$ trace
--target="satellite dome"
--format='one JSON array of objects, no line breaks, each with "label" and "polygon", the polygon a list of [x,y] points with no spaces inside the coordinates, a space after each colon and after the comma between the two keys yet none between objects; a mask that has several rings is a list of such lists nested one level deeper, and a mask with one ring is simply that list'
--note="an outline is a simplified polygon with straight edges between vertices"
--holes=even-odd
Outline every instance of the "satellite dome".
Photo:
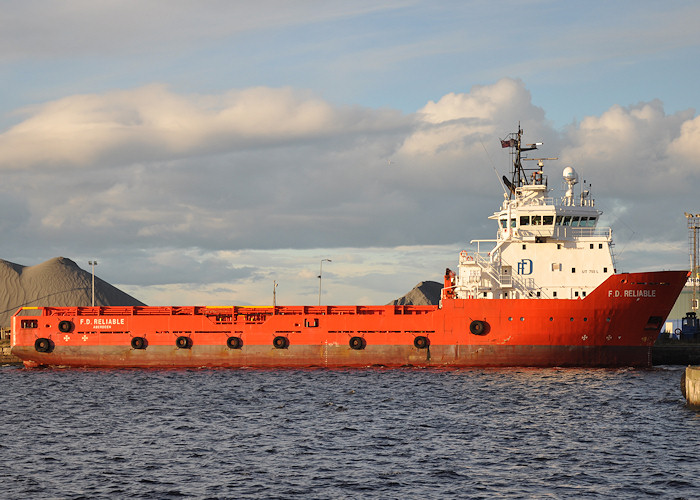
[{"label": "satellite dome", "polygon": [[565,181],[570,182],[576,182],[578,178],[578,176],[576,172],[573,167],[569,166],[567,166],[563,171],[563,177]]}]

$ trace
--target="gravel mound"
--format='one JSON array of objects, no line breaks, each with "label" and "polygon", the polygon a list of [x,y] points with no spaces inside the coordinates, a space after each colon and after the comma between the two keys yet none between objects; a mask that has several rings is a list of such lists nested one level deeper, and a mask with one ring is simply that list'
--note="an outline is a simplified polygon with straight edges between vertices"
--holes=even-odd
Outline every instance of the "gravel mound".
[{"label": "gravel mound", "polygon": [[431,281],[424,281],[415,286],[412,290],[405,295],[393,301],[391,304],[396,305],[438,305],[440,300],[441,291],[443,287],[442,283]]},{"label": "gravel mound", "polygon": [[[24,266],[0,259],[0,317],[0,327],[9,328],[12,314],[21,306],[90,306],[92,302],[92,273],[79,268],[77,264],[68,258],[57,257],[35,266]],[[104,306],[132,306],[145,304],[95,276],[95,305]]]}]

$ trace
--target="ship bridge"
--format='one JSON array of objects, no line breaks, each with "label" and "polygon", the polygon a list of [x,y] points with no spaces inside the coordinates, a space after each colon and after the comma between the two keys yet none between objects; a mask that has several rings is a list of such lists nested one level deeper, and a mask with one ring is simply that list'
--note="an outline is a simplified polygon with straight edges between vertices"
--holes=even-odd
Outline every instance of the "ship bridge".
[{"label": "ship bridge", "polygon": [[612,228],[597,226],[602,212],[596,208],[590,185],[585,184],[577,191],[578,175],[572,167],[566,167],[562,174],[565,191],[561,197],[554,197],[544,174],[544,161],[558,158],[532,158],[537,161],[535,168],[524,168],[522,162],[531,159],[521,157],[521,152],[535,149],[540,143],[521,146],[520,131],[508,143],[514,150],[513,170],[510,179],[503,177],[506,190],[501,208],[488,218],[497,221],[496,239],[471,241],[476,247],[476,252],[461,252],[458,273],[450,282],[446,279],[446,289],[454,290],[449,295],[461,298],[583,298],[615,271],[612,249]]}]

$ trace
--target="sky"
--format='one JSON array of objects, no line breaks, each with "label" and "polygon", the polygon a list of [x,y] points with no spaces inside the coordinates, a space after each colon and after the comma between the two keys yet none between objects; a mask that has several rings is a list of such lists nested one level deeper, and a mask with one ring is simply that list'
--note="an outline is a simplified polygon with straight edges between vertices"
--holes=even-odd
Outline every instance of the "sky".
[{"label": "sky", "polygon": [[77,1],[4,0],[0,20],[0,258],[29,267],[61,255],[89,270],[88,260],[97,260],[96,275],[150,305],[271,305],[275,282],[277,304],[384,304],[404,294],[421,281],[441,281],[446,267],[456,268],[460,249],[471,249],[470,240],[495,238],[496,224],[486,218],[502,204],[501,175],[509,173],[510,157],[499,141],[522,124],[525,142],[544,142],[538,153],[560,159],[546,164],[546,173],[558,197],[563,167],[571,165],[589,183],[604,225],[613,228],[617,271],[689,268],[688,228],[684,212],[699,213],[700,85],[700,4],[695,1],[604,1],[570,2],[550,0],[474,1],[260,1],[254,2],[165,0]]}]

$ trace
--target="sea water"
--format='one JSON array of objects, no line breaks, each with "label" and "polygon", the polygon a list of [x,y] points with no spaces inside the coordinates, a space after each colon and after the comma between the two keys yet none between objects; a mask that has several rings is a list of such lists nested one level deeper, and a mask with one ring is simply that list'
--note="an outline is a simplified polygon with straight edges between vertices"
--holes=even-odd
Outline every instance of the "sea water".
[{"label": "sea water", "polygon": [[172,370],[25,369],[3,366],[0,370],[0,412],[3,432],[0,441],[0,495],[4,498],[385,498],[695,498],[700,497],[700,413],[687,406],[679,388],[683,367],[659,367],[649,370],[619,369],[424,369],[284,370],[222,369]]}]

